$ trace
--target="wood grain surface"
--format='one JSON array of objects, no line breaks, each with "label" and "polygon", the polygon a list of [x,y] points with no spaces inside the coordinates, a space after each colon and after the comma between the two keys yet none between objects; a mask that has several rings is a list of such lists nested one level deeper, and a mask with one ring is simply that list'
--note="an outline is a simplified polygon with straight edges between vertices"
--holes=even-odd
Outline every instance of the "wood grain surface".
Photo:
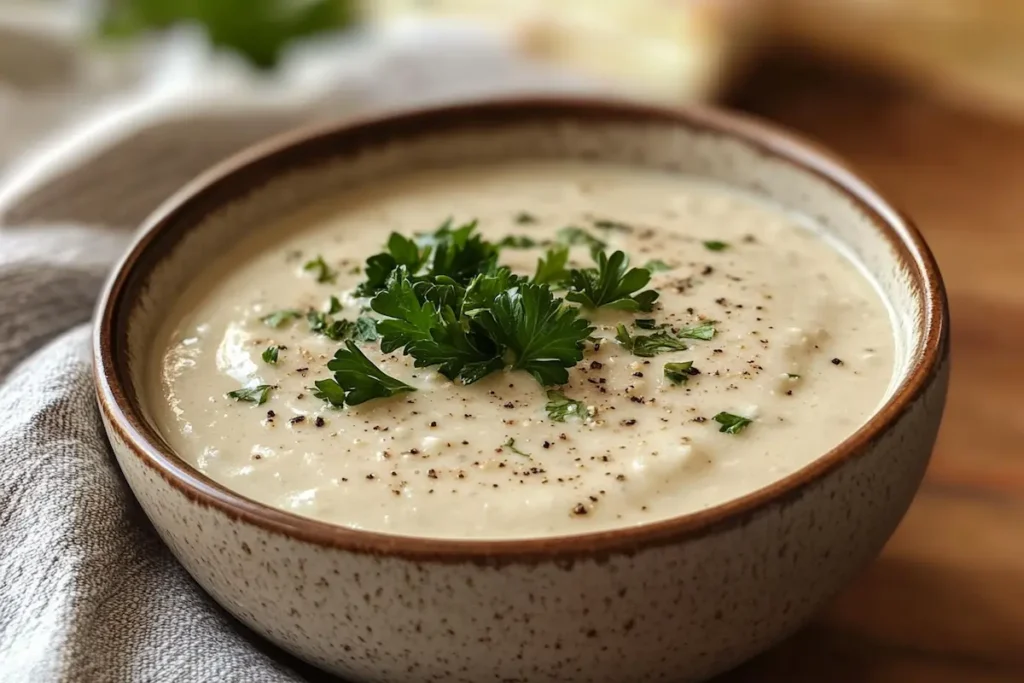
[{"label": "wood grain surface", "polygon": [[952,315],[953,369],[949,399],[937,449],[920,494],[881,557],[812,625],[784,644],[721,679],[720,683],[783,681],[798,683],[1024,683],[1024,124],[990,119],[873,78],[791,57],[763,62],[743,80],[730,99],[730,105],[775,121],[823,143],[844,156],[919,224],[937,257],[949,291]]}]

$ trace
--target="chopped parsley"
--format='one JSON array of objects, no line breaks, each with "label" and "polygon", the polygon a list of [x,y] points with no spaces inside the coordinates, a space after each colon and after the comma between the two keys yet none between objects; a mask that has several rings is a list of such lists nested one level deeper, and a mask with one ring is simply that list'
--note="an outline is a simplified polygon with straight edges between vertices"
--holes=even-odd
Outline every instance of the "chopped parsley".
[{"label": "chopped parsley", "polygon": [[361,316],[356,319],[352,334],[354,340],[363,342],[376,341],[380,338],[376,326],[376,322],[373,318],[366,316]]},{"label": "chopped parsley", "polygon": [[334,319],[327,313],[311,310],[307,312],[307,321],[312,332],[323,335],[334,341],[340,341],[350,336],[354,328],[354,324],[348,320],[340,319]]},{"label": "chopped parsley", "polygon": [[681,328],[677,333],[677,337],[684,338],[695,339],[707,341],[712,340],[717,331],[714,325],[714,321],[709,321],[697,326]]},{"label": "chopped parsley", "polygon": [[786,373],[787,377],[791,379],[800,379],[801,375],[800,374]]},{"label": "chopped parsley", "polygon": [[302,316],[301,311],[287,309],[273,312],[260,318],[263,323],[272,328],[279,328],[288,322]]},{"label": "chopped parsley", "polygon": [[686,384],[690,376],[694,374],[698,374],[692,366],[693,361],[687,361],[683,362],[674,362],[666,363],[664,367],[664,375],[673,385]]},{"label": "chopped parsley", "polygon": [[593,235],[585,229],[575,226],[566,226],[557,231],[556,236],[558,241],[570,246],[584,245],[592,249],[602,250],[606,248],[607,244]]},{"label": "chopped parsley", "polygon": [[343,307],[339,299],[335,296],[330,296],[329,304],[327,312],[329,315],[333,315],[341,311]]},{"label": "chopped parsley", "polygon": [[333,379],[315,381],[317,391],[315,395],[326,400],[335,406],[346,405],[357,405],[375,398],[385,398],[400,393],[415,391],[415,388],[387,375],[365,356],[353,341],[345,341],[345,348],[337,350],[333,359],[328,363],[328,369],[334,373]]},{"label": "chopped parsley", "polygon": [[[659,328],[659,326],[654,318],[647,318],[645,319],[636,319],[633,323],[637,328],[647,330],[654,330]],[[660,327],[665,327],[664,323]]]},{"label": "chopped parsley", "polygon": [[563,422],[569,417],[577,417],[581,419],[587,419],[589,415],[586,404],[584,402],[572,399],[566,396],[563,392],[556,390],[548,390],[547,395],[548,401],[545,407],[549,418],[553,421],[559,422]]},{"label": "chopped parsley", "polygon": [[662,272],[671,270],[673,268],[660,259],[653,259],[644,264],[643,268],[651,273]]},{"label": "chopped parsley", "polygon": [[262,352],[261,356],[263,361],[269,364],[276,364],[278,360],[279,350],[279,346],[269,346]]},{"label": "chopped parsley", "polygon": [[658,332],[651,335],[631,336],[625,325],[619,323],[616,328],[616,339],[624,348],[641,357],[651,357],[663,352],[680,351],[688,349],[686,344],[677,338],[665,332]]},{"label": "chopped parsley", "polygon": [[520,211],[515,218],[515,222],[518,224],[531,224],[536,223],[538,219],[532,214],[528,212],[524,211]]},{"label": "chopped parsley", "polygon": [[544,256],[538,259],[537,269],[533,278],[534,282],[540,284],[561,285],[569,277],[569,272],[566,267],[569,256],[569,248],[565,245],[555,245],[547,250]]},{"label": "chopped parsley", "polygon": [[503,448],[506,448],[518,455],[529,458],[532,457],[527,453],[522,451],[515,446],[515,439],[510,437],[502,445]]},{"label": "chopped parsley", "polygon": [[717,252],[727,249],[730,245],[726,242],[714,240],[710,240],[708,241],[704,241],[703,244],[706,249]]},{"label": "chopped parsley", "polygon": [[747,426],[751,424],[752,420],[748,418],[726,412],[720,412],[712,418],[721,425],[719,431],[728,434],[737,434],[744,430]]},{"label": "chopped parsley", "polygon": [[227,393],[227,397],[234,399],[241,402],[249,402],[258,405],[265,403],[273,386],[262,384],[252,387],[239,389]]},{"label": "chopped parsley", "polygon": [[629,260],[623,251],[615,251],[610,257],[604,252],[595,252],[597,268],[575,269],[570,271],[571,290],[566,296],[567,300],[579,303],[585,307],[593,309],[604,307],[629,311],[651,311],[659,295],[655,290],[638,291],[648,284],[651,272],[640,268],[629,268]]},{"label": "chopped parsley", "polygon": [[337,276],[337,271],[330,268],[321,255],[319,255],[315,258],[305,263],[303,267],[304,271],[315,272],[317,283],[333,283]]}]

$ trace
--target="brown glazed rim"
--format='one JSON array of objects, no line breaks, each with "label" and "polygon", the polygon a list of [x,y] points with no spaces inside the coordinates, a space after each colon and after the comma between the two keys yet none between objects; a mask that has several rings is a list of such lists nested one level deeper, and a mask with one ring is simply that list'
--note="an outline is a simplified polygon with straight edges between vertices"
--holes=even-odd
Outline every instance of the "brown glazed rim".
[{"label": "brown glazed rim", "polygon": [[[195,503],[217,509],[230,518],[306,542],[349,551],[433,561],[499,563],[549,560],[569,562],[579,558],[601,558],[710,534],[722,529],[744,524],[765,508],[798,500],[811,485],[865,452],[872,442],[889,430],[930,384],[948,350],[947,304],[943,285],[935,260],[918,231],[842,163],[797,137],[751,119],[702,108],[676,109],[604,99],[542,97],[489,100],[401,113],[294,132],[254,146],[201,175],[159,208],[144,224],[144,230],[115,271],[100,302],[94,336],[95,372],[99,401],[112,426],[136,455]],[[313,166],[386,143],[466,130],[532,123],[546,120],[676,126],[741,140],[765,155],[801,167],[840,190],[875,222],[907,269],[923,311],[913,361],[893,394],[860,429],[814,462],[768,486],[712,508],[638,526],[566,536],[502,540],[442,539],[403,536],[347,528],[281,511],[237,494],[202,474],[176,455],[145,418],[130,378],[126,352],[128,317],[153,268],[205,215],[236,200],[287,171]]]}]

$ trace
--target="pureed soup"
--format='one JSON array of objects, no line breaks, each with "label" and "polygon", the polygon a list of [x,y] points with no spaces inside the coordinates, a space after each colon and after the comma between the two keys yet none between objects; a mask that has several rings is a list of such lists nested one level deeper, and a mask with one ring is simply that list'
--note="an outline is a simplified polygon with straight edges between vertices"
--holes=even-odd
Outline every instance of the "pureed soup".
[{"label": "pureed soup", "polygon": [[225,255],[185,292],[159,338],[151,403],[165,437],[181,457],[215,480],[247,497],[287,511],[354,528],[428,537],[497,538],[561,535],[641,524],[715,506],[765,486],[814,461],[862,425],[885,395],[893,372],[894,339],[888,309],[869,279],[803,218],[733,189],[632,167],[551,162],[438,170],[356,188],[275,226]]}]

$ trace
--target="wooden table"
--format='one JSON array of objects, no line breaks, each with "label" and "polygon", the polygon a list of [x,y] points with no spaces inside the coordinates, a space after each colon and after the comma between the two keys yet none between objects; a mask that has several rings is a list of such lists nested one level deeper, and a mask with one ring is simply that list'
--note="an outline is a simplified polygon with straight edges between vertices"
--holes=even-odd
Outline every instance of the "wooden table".
[{"label": "wooden table", "polygon": [[883,554],[814,624],[788,642],[721,679],[721,683],[759,683],[767,681],[830,683],[1024,683],[1024,126],[961,111],[896,86],[830,68],[782,59],[758,67],[737,89],[730,104],[778,122],[822,142],[842,154],[915,219],[937,255],[950,294],[954,361],[949,401],[936,451],[922,491]]}]

